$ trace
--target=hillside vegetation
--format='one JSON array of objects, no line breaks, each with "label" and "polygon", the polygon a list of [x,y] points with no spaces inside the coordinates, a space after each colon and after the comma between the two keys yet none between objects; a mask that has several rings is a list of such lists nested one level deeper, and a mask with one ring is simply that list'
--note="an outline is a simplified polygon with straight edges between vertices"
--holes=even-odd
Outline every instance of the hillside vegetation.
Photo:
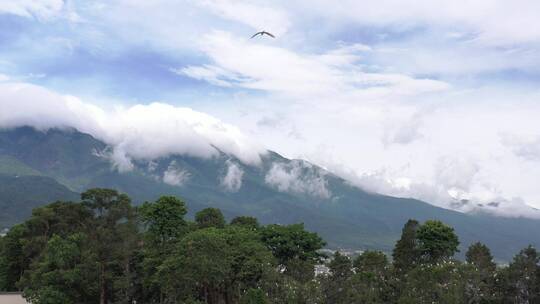
[{"label": "hillside vegetation", "polygon": [[[80,202],[57,202],[35,209],[28,220],[13,227],[6,236],[0,238],[0,291],[22,291],[25,298],[34,304],[63,303],[230,303],[421,303],[538,303],[540,299],[540,255],[532,245],[519,251],[508,266],[496,266],[488,247],[481,243],[472,244],[466,251],[466,263],[453,258],[458,249],[459,239],[453,228],[437,220],[429,220],[422,223],[412,219],[406,222],[392,252],[392,259],[380,251],[365,251],[356,256],[346,256],[337,251],[330,257],[320,252],[326,242],[317,234],[306,230],[303,224],[279,225],[261,225],[255,217],[239,216],[227,223],[219,208],[206,208],[197,212],[194,221],[186,220],[187,207],[182,200],[168,195],[134,208],[128,196],[109,189],[90,189],[82,194]],[[327,267],[327,271],[314,272],[316,268]]]}]

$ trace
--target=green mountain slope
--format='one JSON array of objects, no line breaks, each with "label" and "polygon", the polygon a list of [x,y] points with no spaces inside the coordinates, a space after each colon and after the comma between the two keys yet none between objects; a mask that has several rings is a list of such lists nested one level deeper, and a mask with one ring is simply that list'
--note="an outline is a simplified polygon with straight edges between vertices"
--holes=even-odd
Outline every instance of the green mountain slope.
[{"label": "green mountain slope", "polygon": [[71,191],[65,186],[60,184],[52,178],[41,176],[24,176],[0,174],[0,228],[8,227],[21,221],[30,216],[33,208],[38,207],[47,202],[51,202],[59,200],[77,200],[79,196],[77,193]]},{"label": "green mountain slope", "polygon": [[[148,162],[136,161],[132,171],[124,173],[117,172],[106,157],[107,145],[86,134],[71,130],[52,130],[40,132],[28,127],[0,131],[0,169],[5,167],[22,176],[40,174],[68,187],[71,191],[63,194],[68,199],[74,193],[92,187],[109,187],[128,193],[136,203],[155,199],[161,195],[176,195],[186,200],[191,214],[205,207],[210,206],[221,208],[226,216],[230,217],[243,214],[256,216],[264,223],[284,223],[304,222],[307,228],[319,232],[328,242],[329,247],[354,249],[373,248],[390,250],[399,236],[403,225],[411,217],[422,221],[428,219],[439,219],[455,227],[462,243],[462,250],[472,242],[481,241],[491,247],[495,256],[502,260],[509,260],[513,254],[530,243],[540,246],[540,234],[534,234],[530,231],[540,231],[540,220],[502,218],[485,215],[468,215],[440,208],[417,200],[391,197],[367,192],[352,186],[344,180],[304,161],[290,160],[270,151],[259,166],[250,166],[243,164],[232,156],[224,154],[208,159],[184,156],[170,156]],[[299,179],[323,176],[328,195],[316,196],[300,191],[280,191],[266,181],[267,175],[277,163],[285,168],[293,168]],[[243,171],[242,185],[237,192],[228,191],[221,185],[220,180],[232,162]],[[182,184],[172,185],[164,182],[164,175],[172,168],[186,173],[188,177]],[[5,209],[0,225],[5,225],[24,218],[13,209]],[[49,196],[42,196],[42,204],[52,201]],[[320,185],[316,184],[311,190],[320,190]],[[2,159],[7,160],[8,165],[2,165]],[[12,199],[9,204],[20,204]],[[37,193],[34,198],[41,197]],[[34,194],[32,189],[28,194]]]}]

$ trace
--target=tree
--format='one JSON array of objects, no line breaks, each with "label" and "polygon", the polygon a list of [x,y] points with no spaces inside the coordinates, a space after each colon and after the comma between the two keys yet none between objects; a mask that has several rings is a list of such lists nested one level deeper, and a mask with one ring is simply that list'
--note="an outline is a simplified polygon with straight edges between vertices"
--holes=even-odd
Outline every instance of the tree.
[{"label": "tree", "polygon": [[367,272],[379,275],[383,274],[387,269],[388,265],[388,261],[387,257],[383,252],[379,251],[374,251],[369,250],[365,251],[354,260],[354,267],[357,272]]},{"label": "tree", "polygon": [[26,228],[24,224],[19,224],[10,229],[6,236],[5,236],[0,239],[0,290],[5,291],[18,291],[17,284],[25,269],[27,268],[23,253],[23,245],[21,241],[25,233]]},{"label": "tree", "polygon": [[466,261],[479,269],[479,270],[487,272],[494,272],[496,269],[496,265],[493,261],[493,257],[488,247],[480,242],[475,243],[470,245],[466,254]]},{"label": "tree", "polygon": [[480,242],[475,243],[470,245],[466,253],[466,259],[467,263],[461,267],[463,274],[463,280],[466,281],[464,293],[468,303],[482,303],[495,301],[497,297],[495,285],[496,281],[496,265],[493,261],[493,258],[488,247]]},{"label": "tree", "polygon": [[401,304],[421,304],[444,303],[467,303],[464,290],[466,282],[460,269],[461,265],[459,262],[450,260],[439,263],[428,263],[419,265],[410,271],[403,277],[404,285],[400,290],[397,302]]},{"label": "tree", "polygon": [[200,229],[209,227],[222,228],[225,226],[225,221],[224,217],[222,213],[219,209],[215,208],[206,208],[196,213],[195,220]]},{"label": "tree", "polygon": [[429,220],[419,227],[417,234],[417,238],[419,243],[419,247],[423,258],[428,262],[435,262],[452,257],[458,250],[459,241],[457,236],[455,233],[453,228],[446,225],[440,221],[434,220]]},{"label": "tree", "polygon": [[159,245],[178,238],[187,232],[187,223],[184,218],[187,212],[187,209],[184,202],[177,198],[172,196],[162,196],[154,203],[145,202],[140,208],[139,211],[142,222],[148,227],[148,233],[151,237],[151,241],[155,242]]},{"label": "tree", "polygon": [[147,230],[144,236],[144,244],[142,262],[142,268],[143,300],[146,302],[162,302],[164,294],[160,287],[160,279],[157,270],[170,253],[176,244],[188,231],[188,225],[184,218],[187,212],[187,209],[184,202],[175,197],[169,196],[162,196],[154,203],[146,202],[139,208],[139,213],[141,220],[146,226]]},{"label": "tree", "polygon": [[285,265],[289,261],[295,258],[302,260],[319,261],[324,256],[318,252],[325,244],[321,237],[314,233],[306,231],[303,224],[293,224],[291,225],[269,225],[262,229],[261,234],[262,240],[275,256],[280,264]]},{"label": "tree", "polygon": [[261,230],[261,238],[263,242],[276,258],[279,264],[286,274],[290,275],[299,280],[305,281],[313,277],[314,265],[320,262],[323,255],[318,252],[326,243],[317,234],[306,231],[303,224],[294,224],[289,226],[275,225],[269,225]]},{"label": "tree", "polygon": [[269,302],[265,294],[264,290],[251,288],[243,295],[240,301],[240,304],[268,304]]},{"label": "tree", "polygon": [[129,302],[132,296],[131,286],[129,280],[133,271],[132,266],[135,250],[138,245],[138,227],[135,211],[128,196],[111,189],[98,189],[89,190],[81,194],[83,204],[93,213],[92,228],[88,232],[88,237],[96,261],[100,294],[100,304],[106,304],[119,297]]},{"label": "tree", "polygon": [[322,280],[322,287],[325,298],[325,303],[349,303],[348,298],[352,292],[351,287],[350,280],[353,274],[351,259],[337,251],[328,265],[330,274]]},{"label": "tree", "polygon": [[254,230],[259,228],[259,223],[257,219],[258,218],[247,216],[238,216],[231,220],[230,224],[233,225],[241,226],[246,228]]},{"label": "tree", "polygon": [[89,227],[92,214],[82,204],[69,202],[62,202],[58,201],[48,205],[34,209],[31,216],[26,222],[12,227],[8,233],[4,238],[4,245],[0,253],[0,290],[10,290],[8,291],[20,290],[16,285],[22,276],[24,271],[30,268],[31,263],[41,255],[46,246],[49,239],[54,235],[65,237],[69,235],[83,231]]},{"label": "tree", "polygon": [[355,271],[355,275],[352,278],[351,283],[355,292],[350,296],[350,302],[355,303],[388,303],[392,299],[393,293],[388,282],[388,260],[384,252],[367,250],[357,257],[355,259],[353,263]]},{"label": "tree", "polygon": [[93,270],[93,264],[88,261],[89,257],[88,255],[89,251],[84,248],[87,240],[83,234],[78,233],[65,238],[55,235],[50,238],[43,254],[40,258],[34,261],[29,272],[25,274],[20,284],[24,286],[24,297],[29,301],[36,304],[71,303],[93,303],[99,294],[98,287],[96,283],[98,278]]},{"label": "tree", "polygon": [[417,236],[417,232],[419,225],[418,221],[413,219],[409,219],[403,228],[401,238],[397,242],[395,246],[392,254],[394,267],[397,272],[402,274],[407,272],[416,266],[418,262],[420,256],[420,252],[418,246]]},{"label": "tree", "polygon": [[220,303],[225,302],[229,303],[238,301],[247,290],[257,287],[267,271],[273,271],[275,264],[274,259],[271,254],[260,241],[258,235],[252,231],[241,228],[235,228],[219,229],[212,227],[191,232],[180,241],[173,252],[159,269],[162,278],[162,282],[167,294],[167,300],[173,302],[183,301],[190,297],[199,299],[207,303]]},{"label": "tree", "polygon": [[540,256],[534,247],[529,246],[519,252],[514,258],[507,270],[507,278],[506,301],[509,303],[540,303]]}]

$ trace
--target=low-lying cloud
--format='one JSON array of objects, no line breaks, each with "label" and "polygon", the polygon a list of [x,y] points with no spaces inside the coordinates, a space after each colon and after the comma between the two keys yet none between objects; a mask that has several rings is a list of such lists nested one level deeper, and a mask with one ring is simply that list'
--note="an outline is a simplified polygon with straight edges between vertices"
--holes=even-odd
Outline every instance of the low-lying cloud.
[{"label": "low-lying cloud", "polygon": [[184,168],[179,167],[176,161],[172,161],[169,165],[167,169],[163,174],[163,178],[162,179],[164,183],[174,186],[184,186],[185,183],[189,180],[191,175],[188,170],[182,169]]},{"label": "low-lying cloud", "polygon": [[230,160],[226,161],[227,168],[224,176],[220,177],[220,184],[226,191],[231,192],[238,192],[242,186],[242,180],[244,172],[240,166],[236,163]]},{"label": "low-lying cloud", "polygon": [[265,176],[265,182],[282,192],[287,192],[304,194],[324,199],[327,199],[331,197],[331,193],[328,187],[328,183],[325,177],[325,172],[322,171],[308,163],[300,160],[293,160],[289,163],[273,163],[272,166]]},{"label": "low-lying cloud", "polygon": [[0,83],[0,128],[11,128],[28,125],[41,130],[52,128],[74,128],[82,132],[88,133],[110,145],[112,149],[107,155],[121,171],[132,169],[131,159],[150,160],[174,154],[187,155],[204,158],[211,158],[221,152],[229,154],[248,164],[259,164],[260,154],[265,152],[264,148],[248,138],[235,127],[206,114],[184,107],[177,107],[162,103],[153,103],[146,105],[137,105],[129,107],[118,106],[108,110],[86,103],[75,97],[62,95],[39,86],[23,83],[9,83]]}]

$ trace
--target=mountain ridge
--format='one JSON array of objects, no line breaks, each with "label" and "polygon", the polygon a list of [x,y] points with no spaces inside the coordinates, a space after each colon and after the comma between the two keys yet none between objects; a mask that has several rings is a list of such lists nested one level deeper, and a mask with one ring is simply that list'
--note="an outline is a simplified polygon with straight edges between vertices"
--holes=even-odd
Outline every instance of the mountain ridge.
[{"label": "mountain ridge", "polygon": [[[464,247],[475,241],[482,241],[492,248],[495,256],[501,260],[509,260],[513,254],[530,243],[540,246],[540,236],[529,235],[531,231],[540,231],[540,220],[495,217],[485,214],[465,214],[435,206],[411,198],[399,198],[368,192],[354,186],[341,177],[304,160],[291,160],[271,151],[261,157],[261,163],[257,166],[243,163],[235,157],[222,152],[208,159],[183,155],[172,155],[152,160],[133,160],[133,169],[128,172],[120,172],[113,167],[106,153],[110,147],[92,136],[73,129],[52,129],[45,131],[38,131],[30,127],[0,130],[0,159],[14,160],[16,170],[25,170],[53,180],[68,190],[64,194],[73,200],[73,194],[94,187],[115,188],[130,195],[136,203],[153,200],[162,195],[176,195],[186,201],[191,214],[203,208],[211,206],[221,208],[228,218],[238,215],[255,215],[264,223],[285,223],[304,222],[307,228],[322,234],[331,248],[374,249],[390,250],[399,236],[403,224],[411,217],[423,221],[429,219],[439,219],[455,227]],[[237,185],[234,172],[240,176],[241,186],[237,189],[227,189],[223,181],[226,176],[231,176],[232,185]],[[0,175],[3,167],[0,161]]]}]

